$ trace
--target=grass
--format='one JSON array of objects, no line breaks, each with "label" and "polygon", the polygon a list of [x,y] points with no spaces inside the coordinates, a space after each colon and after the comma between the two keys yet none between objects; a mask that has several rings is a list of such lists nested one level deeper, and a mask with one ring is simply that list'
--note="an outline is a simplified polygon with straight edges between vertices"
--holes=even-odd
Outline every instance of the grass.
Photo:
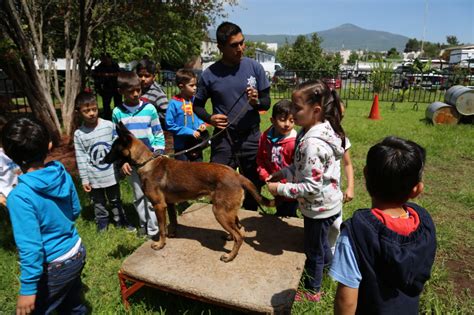
[{"label": "grass", "polygon": [[[474,172],[474,129],[472,124],[462,124],[454,126],[434,126],[424,121],[426,104],[420,105],[416,112],[411,103],[398,103],[393,111],[390,103],[379,103],[382,120],[376,121],[367,119],[371,103],[367,101],[350,101],[343,124],[352,144],[351,153],[355,169],[356,192],[355,199],[344,207],[344,218],[350,217],[354,210],[371,205],[365,186],[362,172],[368,148],[387,135],[395,135],[416,141],[427,149],[427,163],[424,177],[425,191],[416,201],[431,212],[437,228],[438,251],[432,275],[421,297],[420,312],[439,314],[463,314],[473,312],[474,300],[469,289],[473,280],[472,259],[472,249],[474,242],[474,227],[472,223],[474,204],[474,182],[471,177]],[[92,211],[86,195],[81,192],[80,196],[84,207],[81,217],[76,223],[87,249],[87,264],[83,273],[83,281],[86,286],[85,298],[93,314],[125,313],[121,301],[117,273],[123,260],[144,242],[134,235],[111,227],[107,233],[102,235],[96,234]],[[151,289],[143,288],[130,298],[133,314],[239,314],[236,312]],[[1,212],[0,226],[0,313],[10,313],[14,311],[19,284],[19,266],[10,226]],[[294,303],[292,314],[331,313],[336,285],[329,277],[325,277],[323,283],[324,297],[320,303]],[[124,204],[133,222],[137,222],[133,207],[131,190],[126,183],[121,183]],[[269,126],[269,112],[262,116],[261,130]]]}]

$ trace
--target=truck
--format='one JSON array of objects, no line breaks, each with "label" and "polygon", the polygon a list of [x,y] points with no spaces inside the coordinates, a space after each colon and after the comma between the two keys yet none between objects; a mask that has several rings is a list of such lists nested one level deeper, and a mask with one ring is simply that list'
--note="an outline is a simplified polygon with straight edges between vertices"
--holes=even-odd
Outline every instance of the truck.
[{"label": "truck", "polygon": [[268,78],[271,79],[274,75],[277,70],[283,69],[281,63],[270,61],[266,61],[264,62],[260,62],[260,63],[264,69],[265,72]]}]

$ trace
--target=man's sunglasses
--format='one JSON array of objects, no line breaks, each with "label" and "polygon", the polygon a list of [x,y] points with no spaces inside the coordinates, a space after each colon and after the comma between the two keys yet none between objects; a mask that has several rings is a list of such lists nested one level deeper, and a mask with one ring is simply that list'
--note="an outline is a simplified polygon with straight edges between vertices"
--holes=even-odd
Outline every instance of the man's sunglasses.
[{"label": "man's sunglasses", "polygon": [[228,45],[233,48],[237,48],[239,46],[243,46],[245,41],[246,40],[241,40],[243,41],[233,43]]}]

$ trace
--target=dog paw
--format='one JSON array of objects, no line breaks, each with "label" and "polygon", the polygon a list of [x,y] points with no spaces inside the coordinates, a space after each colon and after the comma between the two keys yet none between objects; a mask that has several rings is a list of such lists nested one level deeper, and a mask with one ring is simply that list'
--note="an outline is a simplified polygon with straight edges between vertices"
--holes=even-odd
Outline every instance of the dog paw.
[{"label": "dog paw", "polygon": [[223,254],[220,258],[220,260],[227,263],[228,262],[232,261],[234,257],[232,257],[228,254]]},{"label": "dog paw", "polygon": [[153,242],[151,246],[153,248],[151,249],[158,250],[162,249],[165,245],[165,243],[163,242]]}]

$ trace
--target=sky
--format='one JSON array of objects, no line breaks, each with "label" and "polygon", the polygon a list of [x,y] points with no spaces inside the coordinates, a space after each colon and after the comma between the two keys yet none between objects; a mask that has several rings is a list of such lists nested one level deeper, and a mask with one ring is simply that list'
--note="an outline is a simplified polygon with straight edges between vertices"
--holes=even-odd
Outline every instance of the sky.
[{"label": "sky", "polygon": [[455,35],[461,43],[466,43],[474,44],[474,0],[323,0],[240,0],[237,7],[226,6],[227,18],[219,19],[216,25],[225,20],[238,24],[242,29],[244,34],[256,35],[263,34],[268,35],[283,34],[294,35],[305,34],[330,29],[346,23],[350,23],[365,29],[389,32],[420,40],[424,37],[425,41],[445,43],[447,35]]}]

